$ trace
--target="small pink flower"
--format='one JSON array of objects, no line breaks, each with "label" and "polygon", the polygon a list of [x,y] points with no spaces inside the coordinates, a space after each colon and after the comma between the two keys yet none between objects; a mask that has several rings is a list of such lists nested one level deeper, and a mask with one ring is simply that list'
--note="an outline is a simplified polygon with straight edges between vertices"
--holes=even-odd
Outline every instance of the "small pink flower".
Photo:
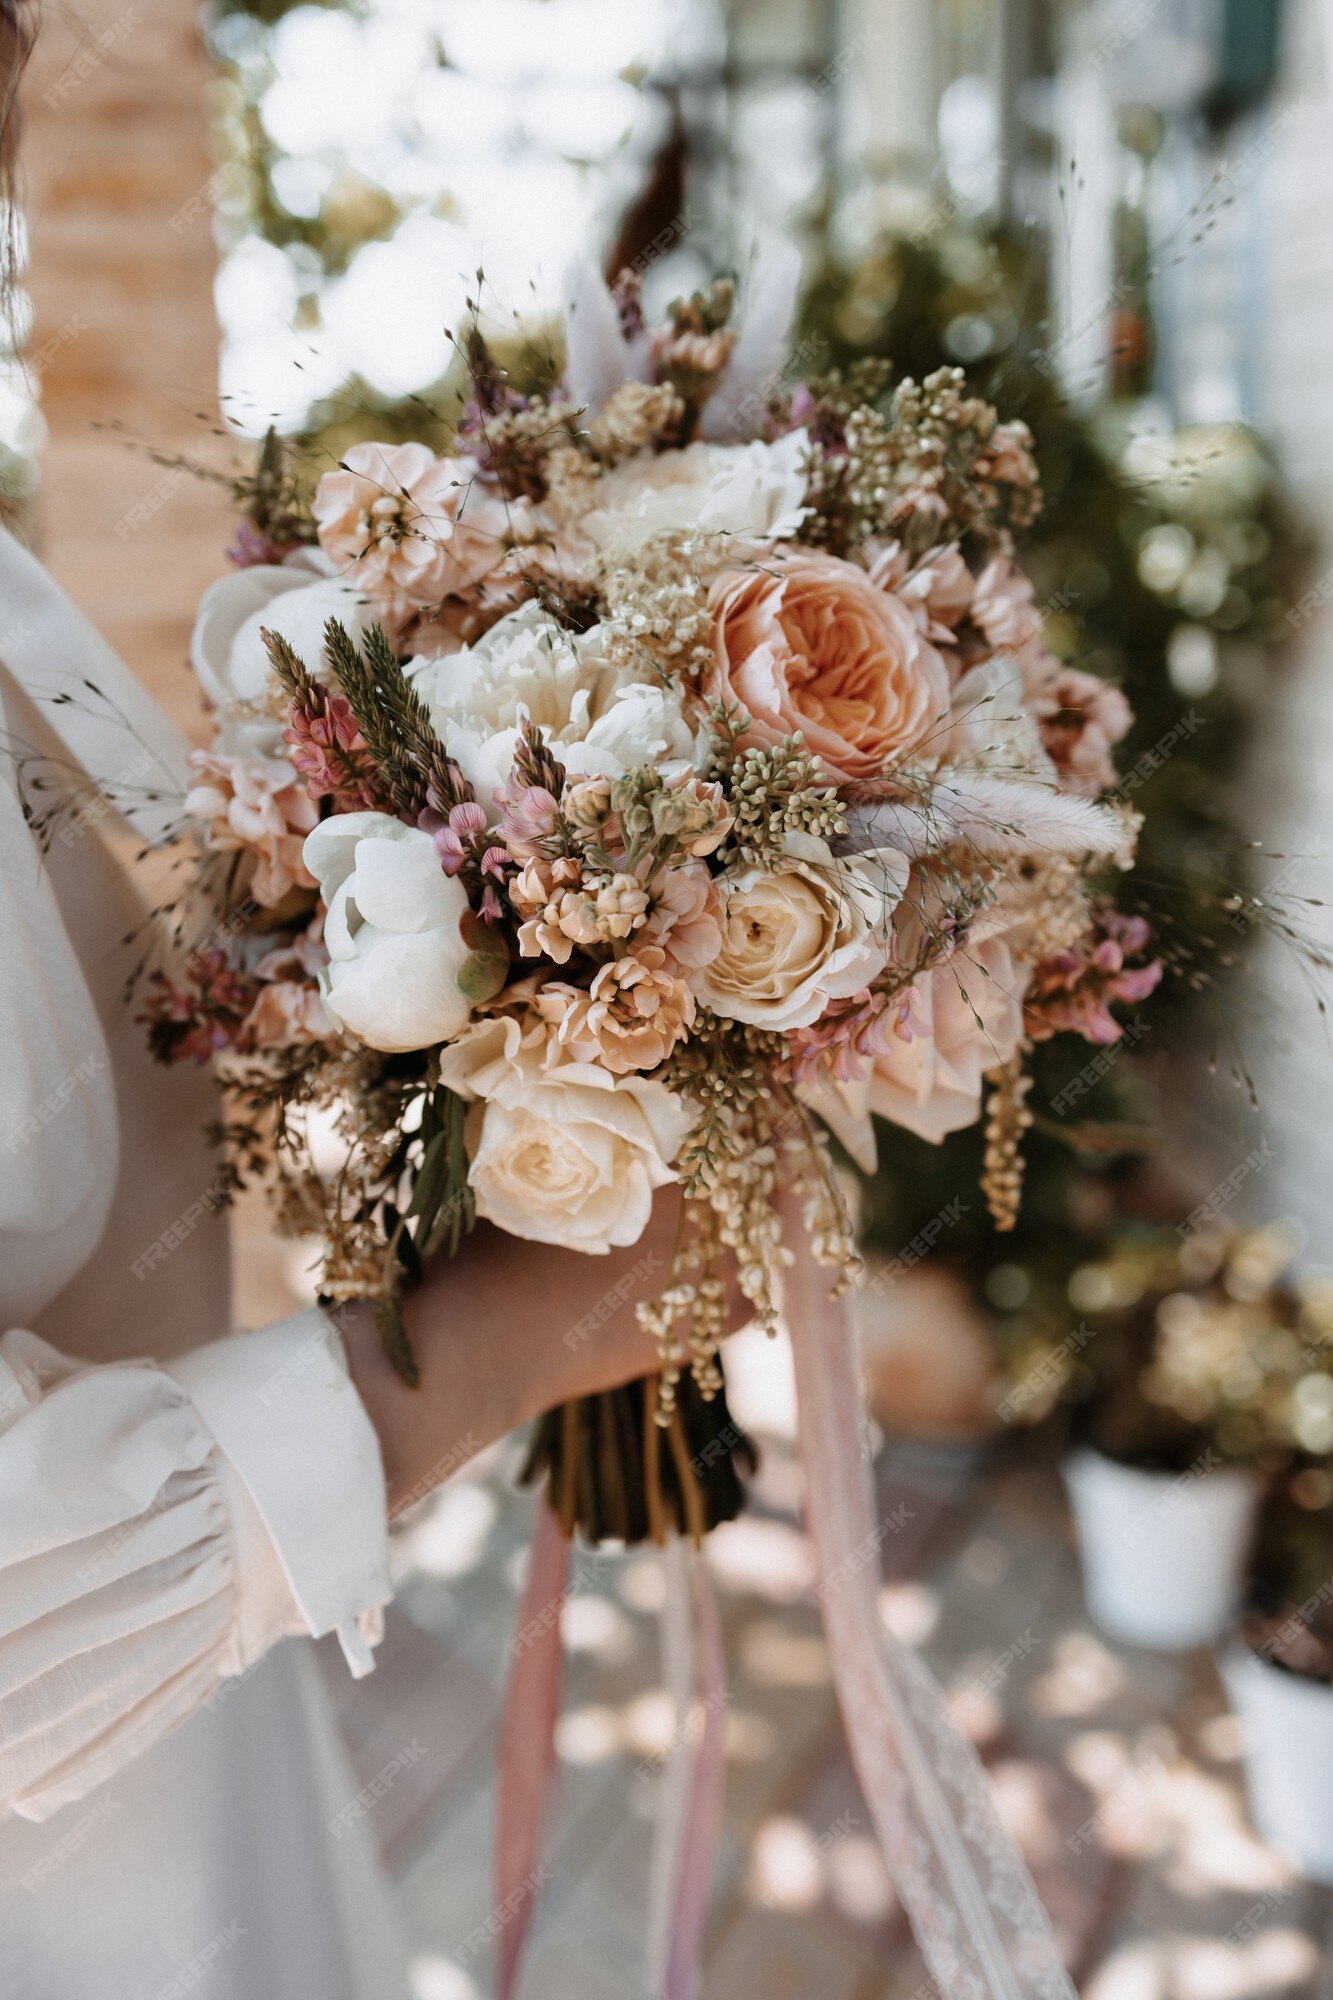
[{"label": "small pink flower", "polygon": [[724,903],[715,879],[700,861],[662,871],[651,883],[653,907],[643,932],[643,941],[664,947],[668,965],[685,977],[711,963],[723,947]]},{"label": "small pink flower", "polygon": [[486,819],[483,807],[471,801],[452,806],[446,813],[430,803],[418,815],[418,827],[429,834],[445,873],[452,876],[458,874],[474,851],[477,837],[485,831]]},{"label": "small pink flower", "polygon": [[278,541],[269,537],[247,520],[242,519],[238,524],[232,542],[226,550],[227,559],[238,569],[256,566],[272,566],[281,564],[286,555],[301,544],[293,540]]},{"label": "small pink flower", "polygon": [[164,1062],[191,1060],[200,1063],[235,1044],[256,997],[256,983],[233,971],[220,947],[190,954],[185,963],[183,979],[179,983],[160,970],[151,976],[143,1013],[137,1018],[147,1026],[149,1047],[157,1060]]},{"label": "small pink flower", "polygon": [[515,861],[524,862],[538,854],[555,832],[559,813],[558,801],[545,787],[526,787],[511,774],[506,786],[494,793],[494,802],[502,813],[499,835]]},{"label": "small pink flower", "polygon": [[1104,907],[1095,914],[1093,923],[1078,943],[1035,966],[1025,1004],[1025,1031],[1033,1040],[1046,1040],[1061,1032],[1075,1032],[1098,1046],[1118,1041],[1125,1029],[1109,1010],[1112,1002],[1133,1005],[1147,998],[1160,982],[1164,971],[1160,959],[1132,965],[1127,961],[1142,958],[1151,946],[1151,930],[1146,920]]},{"label": "small pink flower", "polygon": [[247,851],[255,857],[251,891],[257,901],[270,908],[282,902],[293,888],[314,889],[317,885],[301,856],[305,837],[318,822],[318,810],[287,760],[193,751],[188,762],[197,779],[183,801],[186,815],[205,823],[207,847],[216,851]]},{"label": "small pink flower", "polygon": [[368,750],[346,697],[329,689],[320,690],[318,713],[310,713],[295,701],[290,706],[291,723],[283,733],[293,767],[305,777],[308,795],[315,801],[329,796],[337,813],[371,808],[377,804],[377,793],[368,773]]},{"label": "small pink flower", "polygon": [[892,1055],[895,1040],[910,1041],[924,1026],[913,1013],[913,1002],[919,998],[915,988],[901,989],[892,995],[864,988],[849,998],[832,1002],[820,1020],[792,1034],[793,1069],[797,1082],[813,1083],[824,1073],[840,1083],[863,1082],[870,1076],[878,1060]]},{"label": "small pink flower", "polygon": [[474,486],[475,467],[469,459],[437,459],[423,444],[360,443],[349,448],[336,471],[323,475],[316,490],[314,513],[321,545],[334,562],[353,576],[368,598],[394,619],[438,607],[445,597],[468,595],[478,588],[505,555],[503,513]]},{"label": "small pink flower", "polygon": [[894,592],[912,611],[926,637],[945,647],[953,642],[954,631],[971,605],[975,582],[956,545],[933,549],[914,561],[900,542],[870,543],[860,552],[873,582],[883,590]]}]

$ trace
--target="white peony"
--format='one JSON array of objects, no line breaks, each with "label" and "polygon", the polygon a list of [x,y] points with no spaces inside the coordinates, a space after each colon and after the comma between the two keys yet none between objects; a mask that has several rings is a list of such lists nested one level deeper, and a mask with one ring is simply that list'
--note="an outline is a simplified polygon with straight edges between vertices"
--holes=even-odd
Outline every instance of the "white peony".
[{"label": "white peony", "polygon": [[617,776],[638,764],[690,766],[696,741],[684,718],[678,689],[629,681],[603,657],[597,627],[582,635],[564,631],[533,601],[500,619],[476,644],[444,658],[414,661],[408,670],[429,706],[433,723],[485,807],[508,777],[523,717],[540,726],[557,755],[574,776]]},{"label": "white peony", "polygon": [[878,849],[847,859],[835,858],[825,842],[804,835],[790,837],[790,865],[780,872],[751,868],[726,882],[722,949],[691,980],[696,1000],[721,1016],[780,1032],[810,1025],[823,1013],[829,1001],[854,995],[883,969],[888,955],[891,912],[906,888],[910,866],[896,849]]},{"label": "white peony", "polygon": [[695,442],[681,450],[633,457],[601,478],[593,490],[594,505],[567,531],[571,547],[581,541],[607,561],[625,561],[653,537],[671,530],[760,542],[796,535],[804,516],[809,440],[802,429],[771,443],[759,441],[731,446]]},{"label": "white peony", "polygon": [[320,573],[307,558],[277,566],[255,565],[218,580],[203,593],[191,641],[190,661],[205,691],[218,710],[221,748],[234,754],[273,755],[281,744],[284,720],[273,711],[272,698],[277,688],[261,633],[264,627],[282,634],[312,674],[322,678],[324,629],[329,618],[336,618],[360,639],[376,616],[351,583],[339,577]]},{"label": "white peony", "polygon": [[691,1116],[679,1097],[641,1076],[615,1076],[593,1064],[557,1061],[559,1052],[542,1028],[524,1033],[514,1018],[478,1019],[441,1056],[440,1080],[476,1106],[469,1118],[470,1181],[479,1215],[515,1235],[596,1255],[636,1243],[649,1221],[654,1191],[675,1178],[670,1165],[687,1133]]},{"label": "white peony", "polygon": [[308,836],[303,852],[306,867],[318,881],[328,910],[323,937],[331,959],[320,980],[327,1011],[345,1028],[372,1048],[393,1052],[425,1048],[458,1035],[468,1022],[471,1005],[457,981],[471,954],[459,926],[469,904],[461,883],[443,872],[429,836],[385,814],[364,812],[329,817]]}]

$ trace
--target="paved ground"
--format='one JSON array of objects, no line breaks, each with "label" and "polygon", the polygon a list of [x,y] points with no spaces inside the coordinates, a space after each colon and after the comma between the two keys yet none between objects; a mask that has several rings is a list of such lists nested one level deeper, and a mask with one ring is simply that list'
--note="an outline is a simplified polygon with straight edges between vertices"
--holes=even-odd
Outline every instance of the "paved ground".
[{"label": "paved ground", "polygon": [[[1240,2000],[1278,1994],[1317,2000],[1333,1997],[1333,1893],[1303,1885],[1247,1828],[1236,1732],[1209,1656],[1167,1657],[1115,1648],[1089,1625],[1057,1477],[1050,1465],[1010,1458],[984,1466],[918,1446],[885,1447],[878,1466],[884,1513],[901,1506],[912,1518],[885,1548],[884,1614],[929,1660],[993,1772],[1007,1818],[1022,1840],[1086,2000]],[[842,1743],[796,1510],[797,1482],[783,1411],[774,1410],[752,1514],[715,1535],[708,1554],[722,1595],[729,1662],[728,1809],[707,1954],[705,2000],[915,2000],[928,1985],[884,1874]],[[353,1689],[340,1671],[333,1677],[363,1779],[384,1770],[414,1739],[422,1748],[376,1807],[375,1825],[409,1924],[419,2000],[469,2000],[488,1992],[488,1968],[463,1942],[489,1909],[490,1780],[504,1651],[513,1620],[532,1501],[511,1491],[512,1456],[503,1451],[448,1488],[402,1537],[404,1579],[377,1675]],[[627,2000],[638,1993],[650,1810],[669,1719],[657,1682],[655,1613],[661,1577],[653,1554],[580,1559],[566,1628],[571,1660],[561,1734],[563,1810],[552,1885],[534,1941],[523,1993],[546,2000]]]}]

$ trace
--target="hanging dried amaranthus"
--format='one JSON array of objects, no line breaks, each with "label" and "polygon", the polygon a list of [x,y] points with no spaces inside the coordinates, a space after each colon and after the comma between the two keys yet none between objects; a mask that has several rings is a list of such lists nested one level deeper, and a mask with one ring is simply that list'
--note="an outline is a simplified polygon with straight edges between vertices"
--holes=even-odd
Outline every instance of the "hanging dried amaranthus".
[{"label": "hanging dried amaranthus", "polygon": [[1025,1044],[1012,1062],[988,1073],[989,1093],[985,1134],[986,1142],[981,1184],[996,1230],[1005,1233],[1015,1229],[1021,1202],[1024,1170],[1022,1151],[1024,1136],[1033,1123],[1033,1114],[1026,1101],[1034,1080],[1022,1070],[1022,1060],[1028,1049]]}]

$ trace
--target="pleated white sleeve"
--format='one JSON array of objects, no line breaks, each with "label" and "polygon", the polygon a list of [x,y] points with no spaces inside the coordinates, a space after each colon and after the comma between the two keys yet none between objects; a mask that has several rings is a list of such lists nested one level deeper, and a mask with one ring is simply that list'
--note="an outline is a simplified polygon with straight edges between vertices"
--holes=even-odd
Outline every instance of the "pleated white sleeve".
[{"label": "pleated white sleeve", "polygon": [[384,1476],[375,1432],[347,1373],[341,1339],[324,1314],[310,1310],[263,1331],[215,1342],[165,1367],[147,1361],[94,1366],[70,1360],[34,1334],[19,1329],[0,1337],[0,1807],[38,1820],[88,1792],[211,1700],[285,1635],[338,1631],[353,1674],[369,1672],[389,1590]]}]

